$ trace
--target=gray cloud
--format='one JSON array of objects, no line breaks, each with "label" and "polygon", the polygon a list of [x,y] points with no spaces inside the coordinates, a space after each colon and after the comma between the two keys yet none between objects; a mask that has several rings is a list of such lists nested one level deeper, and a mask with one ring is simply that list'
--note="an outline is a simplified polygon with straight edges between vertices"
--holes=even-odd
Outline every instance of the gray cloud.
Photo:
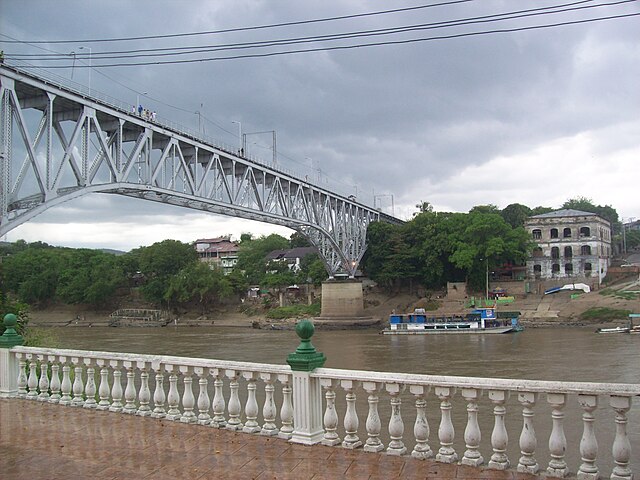
[{"label": "gray cloud", "polygon": [[[639,125],[640,31],[634,18],[551,29],[339,51],[179,65],[103,69],[113,81],[94,71],[91,77],[93,88],[134,104],[137,92],[149,92],[141,100],[160,115],[197,129],[199,110],[207,117],[203,124],[208,134],[230,145],[238,144],[236,119],[246,132],[277,130],[280,165],[313,176],[311,161],[343,191],[356,192],[370,203],[372,194],[393,193],[397,204],[408,211],[420,200],[430,200],[430,187],[446,207],[463,209],[472,204],[497,203],[505,207],[511,197],[532,198],[529,185],[521,183],[507,193],[487,191],[479,194],[466,186],[459,192],[451,180],[502,158],[513,158],[513,166],[527,179],[526,169],[547,168],[568,172],[578,167],[561,158],[538,159],[539,165],[528,165],[517,160],[570,138],[590,138],[584,162],[622,162],[622,153],[640,154]],[[0,31],[21,39],[101,38],[171,33],[239,27],[378,10],[389,6],[373,2],[208,2],[126,2],[87,2],[60,0],[53,9],[48,1],[27,0],[0,4]],[[222,43],[329,33],[474,16],[515,9],[513,3],[489,0],[399,14],[269,30],[228,33],[208,39],[194,37],[187,40],[139,41],[138,48],[185,44]],[[135,202],[135,207],[123,208],[122,200],[95,196],[50,212],[53,222],[62,222],[70,216],[103,221],[162,222],[165,217],[185,215],[182,210]],[[640,215],[640,202],[618,194],[635,191],[639,170],[620,177],[619,190],[602,198],[623,198],[615,207],[625,216]],[[592,196],[593,190],[583,185],[566,185],[566,179],[550,176],[544,187],[574,195]],[[556,17],[560,20],[639,11],[635,4],[583,14],[569,13]],[[269,137],[253,137],[252,152],[270,159]],[[77,68],[73,79],[86,84],[89,70]],[[544,194],[536,185],[537,204],[544,204],[556,194]],[[517,3],[519,9],[539,7],[540,2],[530,0]],[[404,39],[444,33],[443,31],[404,34]],[[510,24],[520,26],[552,19],[523,19]],[[482,25],[454,30],[458,32],[490,28]],[[86,42],[96,53],[107,47]],[[215,225],[201,236],[217,234]],[[59,50],[70,47],[50,44],[46,47]],[[21,51],[36,53],[35,49],[22,46]],[[4,45],[6,53],[19,47]],[[55,72],[68,78],[71,71]]]}]

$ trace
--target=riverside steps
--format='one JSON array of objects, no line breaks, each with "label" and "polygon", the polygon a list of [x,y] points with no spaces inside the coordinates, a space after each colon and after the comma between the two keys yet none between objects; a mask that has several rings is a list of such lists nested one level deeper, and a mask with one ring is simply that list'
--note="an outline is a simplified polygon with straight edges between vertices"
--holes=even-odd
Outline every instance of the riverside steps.
[{"label": "riverside steps", "polygon": [[[4,318],[5,332],[0,338],[0,439],[0,477],[13,479],[32,478],[337,478],[526,478],[633,479],[638,470],[639,415],[636,397],[640,395],[639,384],[560,382],[410,374],[323,368],[325,357],[312,346],[313,324],[304,320],[295,327],[301,343],[282,365],[156,355],[24,347],[20,336],[15,333],[15,315]],[[570,423],[582,434],[580,439],[564,433]]]}]

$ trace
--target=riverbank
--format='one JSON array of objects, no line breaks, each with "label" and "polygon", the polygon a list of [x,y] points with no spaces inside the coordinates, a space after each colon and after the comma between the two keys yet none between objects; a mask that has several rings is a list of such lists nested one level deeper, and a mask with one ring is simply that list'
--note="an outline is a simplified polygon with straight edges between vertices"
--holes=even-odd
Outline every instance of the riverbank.
[{"label": "riverbank", "polygon": [[[593,292],[572,297],[572,292],[563,291],[548,296],[532,295],[517,297],[513,303],[502,307],[503,310],[520,311],[520,322],[527,328],[582,326],[608,326],[625,324],[628,320],[603,321],[596,319],[588,321],[582,319],[580,314],[592,308],[603,308],[629,311],[640,313],[640,300],[637,295],[633,298],[621,298],[613,294],[603,295],[598,292]],[[366,292],[365,297],[365,308],[363,318],[351,320],[346,319],[327,322],[317,321],[317,328],[381,328],[386,322],[391,312],[408,312],[423,305],[426,300],[414,294],[404,293],[394,294],[378,292]],[[170,319],[170,324],[174,326],[203,327],[214,326],[271,329],[291,329],[299,319],[295,318],[280,320],[268,319],[265,313],[247,315],[239,311],[240,305],[231,305],[218,311],[204,315],[200,312],[185,312]],[[82,306],[70,305],[58,305],[47,309],[33,311],[30,315],[30,325],[38,327],[85,327],[108,326],[111,310],[96,311]],[[464,300],[449,300],[445,298],[436,300],[439,308],[433,312],[441,314],[463,311],[464,307]]]}]

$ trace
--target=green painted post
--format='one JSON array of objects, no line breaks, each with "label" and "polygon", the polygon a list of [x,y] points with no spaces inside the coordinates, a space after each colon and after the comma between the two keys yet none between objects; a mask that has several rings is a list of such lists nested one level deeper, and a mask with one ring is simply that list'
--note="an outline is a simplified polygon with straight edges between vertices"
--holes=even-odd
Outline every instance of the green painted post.
[{"label": "green painted post", "polygon": [[292,370],[309,372],[315,369],[323,366],[326,360],[326,356],[322,352],[317,352],[311,342],[311,338],[315,330],[313,323],[309,320],[305,319],[296,324],[295,330],[301,341],[295,352],[289,354],[287,358],[287,362],[291,367]]},{"label": "green painted post", "polygon": [[312,322],[308,320],[302,320],[296,326],[296,332],[301,341],[296,351],[288,355],[286,362],[290,365],[292,372],[293,406],[293,430],[290,442],[311,445],[320,443],[324,436],[322,405],[322,391],[319,379],[312,376],[312,371],[324,365],[326,358],[324,354],[316,351],[310,341],[315,329]]},{"label": "green painted post", "polygon": [[17,324],[17,315],[10,313],[5,315],[3,322],[5,330],[2,336],[0,336],[0,348],[10,348],[17,345],[24,345],[24,338],[15,331],[15,327]]},{"label": "green painted post", "polygon": [[10,350],[12,347],[24,344],[24,338],[15,331],[15,327],[17,323],[17,317],[13,314],[8,314],[4,316],[3,322],[5,330],[2,336],[0,336],[0,398],[14,397],[17,393],[17,379],[19,371],[19,364],[14,354]]}]

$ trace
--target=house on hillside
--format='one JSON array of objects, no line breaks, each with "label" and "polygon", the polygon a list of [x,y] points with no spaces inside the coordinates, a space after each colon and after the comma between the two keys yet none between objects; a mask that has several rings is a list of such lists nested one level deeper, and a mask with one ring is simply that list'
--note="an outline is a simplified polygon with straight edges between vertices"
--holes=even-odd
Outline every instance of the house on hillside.
[{"label": "house on hillside", "polygon": [[275,250],[269,253],[266,258],[267,261],[285,262],[294,273],[299,271],[301,268],[300,266],[302,259],[309,255],[318,253],[315,247],[298,247],[297,248],[282,250]]},{"label": "house on hillside", "polygon": [[612,234],[610,222],[593,213],[569,209],[556,211],[529,217],[525,223],[525,228],[530,234],[532,239],[537,245],[533,251],[532,257],[527,260],[527,274],[529,278],[540,280],[565,279],[574,283],[582,282],[592,283],[595,278],[600,285],[607,273],[612,253]]},{"label": "house on hillside", "polygon": [[199,239],[194,242],[194,247],[198,254],[200,261],[205,262],[211,265],[216,265],[222,269],[226,276],[232,271],[238,260],[239,247],[237,243],[231,241],[229,236],[207,239]]}]

